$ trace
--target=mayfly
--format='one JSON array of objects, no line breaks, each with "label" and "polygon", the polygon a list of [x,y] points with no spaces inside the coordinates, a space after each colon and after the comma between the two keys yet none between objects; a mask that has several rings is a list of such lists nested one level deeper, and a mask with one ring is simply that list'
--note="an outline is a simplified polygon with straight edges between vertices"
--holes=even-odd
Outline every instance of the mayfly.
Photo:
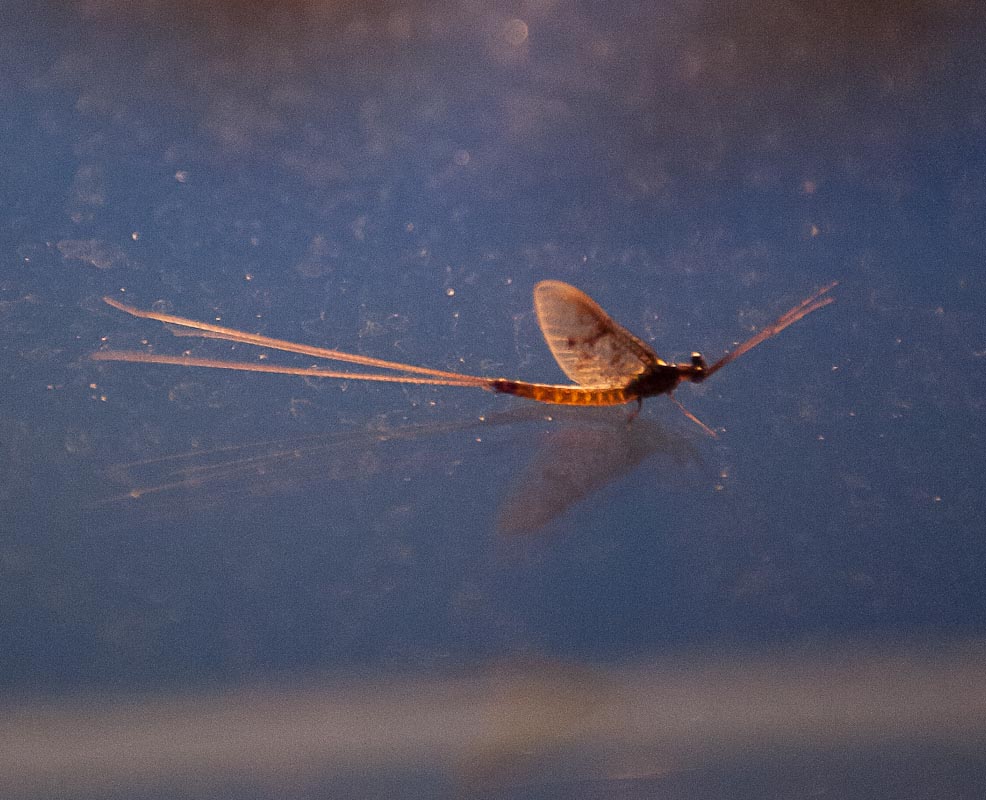
[{"label": "mayfly", "polygon": [[619,325],[589,295],[566,283],[549,280],[538,283],[534,290],[534,305],[540,329],[559,367],[575,384],[560,385],[467,375],[391,361],[277,339],[159,312],[136,308],[105,296],[106,303],[135,317],[155,320],[182,329],[181,334],[225,340],[376,369],[382,372],[360,372],[288,366],[112,349],[96,351],[91,357],[96,360],[161,364],[351,380],[470,387],[528,398],[542,403],[583,406],[607,406],[638,402],[638,410],[644,398],[666,393],[686,416],[714,436],[714,432],[683,407],[672,394],[681,381],[699,383],[745,353],[816,310],[835,301],[829,293],[838,282],[823,287],[708,367],[701,353],[692,353],[689,363],[668,363],[661,359],[650,346]]}]

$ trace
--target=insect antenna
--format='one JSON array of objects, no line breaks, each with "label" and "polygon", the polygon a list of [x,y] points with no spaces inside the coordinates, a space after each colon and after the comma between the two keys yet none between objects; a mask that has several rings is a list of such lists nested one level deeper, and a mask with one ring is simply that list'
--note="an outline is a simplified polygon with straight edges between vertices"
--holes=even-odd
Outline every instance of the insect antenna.
[{"label": "insect antenna", "polygon": [[824,296],[839,283],[836,281],[824,287],[787,312],[774,322],[721,358],[704,372],[706,378],[766,340],[779,333],[787,327],[803,318],[814,311],[834,302],[834,297]]}]

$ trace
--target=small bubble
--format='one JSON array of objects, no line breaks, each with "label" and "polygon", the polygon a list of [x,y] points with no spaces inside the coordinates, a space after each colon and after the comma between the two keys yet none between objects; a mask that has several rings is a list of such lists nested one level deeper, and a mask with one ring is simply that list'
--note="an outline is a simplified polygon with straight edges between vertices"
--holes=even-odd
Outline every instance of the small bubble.
[{"label": "small bubble", "polygon": [[183,184],[187,182],[189,175],[188,171],[184,170],[178,170],[174,176],[176,181]]},{"label": "small bubble", "polygon": [[446,289],[445,293],[447,297],[452,297],[455,295],[455,291],[453,288],[450,288]]},{"label": "small bubble", "polygon": [[528,39],[529,31],[528,26],[522,19],[514,18],[509,20],[504,24],[503,31],[503,35],[508,44],[514,46],[518,46],[524,43]]}]

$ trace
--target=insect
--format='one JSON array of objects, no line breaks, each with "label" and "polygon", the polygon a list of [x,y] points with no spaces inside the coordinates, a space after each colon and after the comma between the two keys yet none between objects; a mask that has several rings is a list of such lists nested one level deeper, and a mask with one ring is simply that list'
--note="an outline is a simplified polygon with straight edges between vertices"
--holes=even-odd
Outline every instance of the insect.
[{"label": "insect", "polygon": [[636,401],[639,409],[644,398],[666,393],[685,415],[714,437],[715,433],[680,404],[672,393],[683,380],[699,383],[745,353],[816,310],[835,301],[829,293],[838,282],[823,287],[708,367],[701,353],[693,352],[687,364],[666,363],[651,347],[618,324],[588,295],[567,283],[549,280],[538,283],[534,290],[534,304],[539,326],[559,367],[575,384],[561,385],[468,375],[396,362],[272,338],[155,311],[138,309],[107,296],[104,302],[135,317],[156,320],[181,329],[181,335],[220,339],[376,369],[382,372],[363,372],[286,366],[124,350],[101,350],[90,355],[94,360],[149,363],[365,381],[471,387],[528,398],[542,403],[583,406],[610,406]]}]

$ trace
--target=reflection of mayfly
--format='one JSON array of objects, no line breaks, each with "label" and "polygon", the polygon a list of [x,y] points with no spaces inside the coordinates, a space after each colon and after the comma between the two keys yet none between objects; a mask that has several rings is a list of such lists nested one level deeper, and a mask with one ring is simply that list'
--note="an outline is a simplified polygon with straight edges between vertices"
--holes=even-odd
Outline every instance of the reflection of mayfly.
[{"label": "reflection of mayfly", "polygon": [[813,294],[709,367],[699,353],[692,353],[689,364],[668,363],[659,358],[652,348],[615,322],[585,293],[561,281],[543,281],[534,288],[534,304],[540,328],[559,366],[576,385],[556,385],[467,375],[400,363],[276,339],[159,312],[137,309],[108,297],[103,299],[110,305],[136,317],[152,319],[183,328],[188,335],[220,339],[389,371],[376,373],[352,372],[157,354],[140,351],[102,350],[91,355],[96,360],[167,364],[351,380],[472,387],[519,396],[550,404],[599,406],[623,404],[656,395],[667,394],[689,418],[711,433],[713,432],[682,406],[671,393],[684,379],[697,384],[754,347],[810,313],[834,301],[827,293],[836,285],[835,281]]}]

